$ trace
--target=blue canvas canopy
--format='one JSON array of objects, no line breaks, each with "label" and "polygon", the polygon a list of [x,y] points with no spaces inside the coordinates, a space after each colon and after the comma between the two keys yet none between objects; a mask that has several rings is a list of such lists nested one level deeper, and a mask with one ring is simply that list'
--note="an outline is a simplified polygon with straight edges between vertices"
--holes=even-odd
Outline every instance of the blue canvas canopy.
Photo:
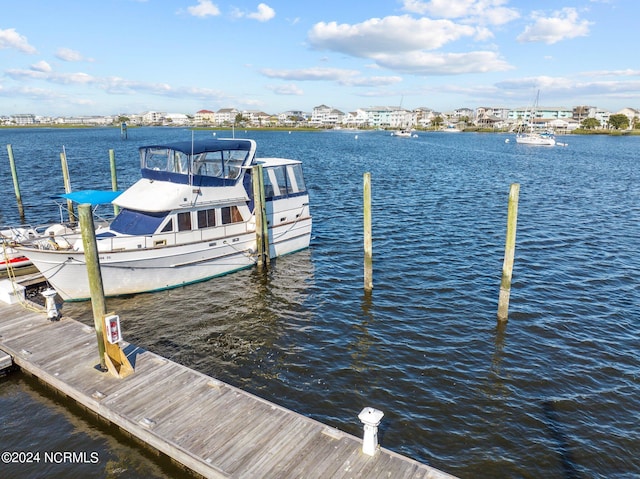
[{"label": "blue canvas canopy", "polygon": [[65,194],[59,195],[59,197],[70,200],[79,204],[90,203],[88,204],[95,205],[106,204],[110,203],[122,193],[122,191],[92,190],[81,190]]},{"label": "blue canvas canopy", "polygon": [[151,149],[169,149],[179,151],[188,154],[200,154],[205,152],[225,150],[235,150],[250,151],[252,146],[251,141],[243,139],[205,139],[193,141],[180,141],[168,143],[143,146],[139,148],[140,150]]}]

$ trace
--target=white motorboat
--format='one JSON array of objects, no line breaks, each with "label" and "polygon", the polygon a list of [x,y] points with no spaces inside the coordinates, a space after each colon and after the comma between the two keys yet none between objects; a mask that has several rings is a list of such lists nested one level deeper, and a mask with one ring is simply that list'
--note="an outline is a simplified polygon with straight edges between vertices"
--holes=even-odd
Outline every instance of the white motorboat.
[{"label": "white motorboat", "polygon": [[411,130],[405,129],[401,129],[403,130],[398,130],[391,133],[391,136],[409,138],[413,136],[413,134]]},{"label": "white motorboat", "polygon": [[[273,258],[307,248],[310,242],[312,223],[309,207],[309,198],[300,161],[278,158],[256,158],[256,144],[253,140],[233,139],[208,139],[140,147],[141,178],[112,202],[122,209],[110,224],[96,233],[96,241],[105,296],[114,296],[163,290],[201,281],[252,266],[257,262],[256,220],[251,175],[262,165],[268,233],[269,257]],[[81,300],[90,298],[90,293],[82,240],[76,233],[66,238],[64,234],[24,242],[15,249],[29,258],[64,300]]]}]

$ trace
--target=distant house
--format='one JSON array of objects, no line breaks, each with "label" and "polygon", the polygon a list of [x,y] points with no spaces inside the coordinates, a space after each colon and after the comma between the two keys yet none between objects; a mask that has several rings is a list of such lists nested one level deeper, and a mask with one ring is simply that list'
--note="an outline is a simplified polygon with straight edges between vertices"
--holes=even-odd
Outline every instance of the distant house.
[{"label": "distant house", "polygon": [[17,125],[28,125],[33,124],[36,122],[36,118],[34,114],[16,114],[11,116],[11,121]]},{"label": "distant house", "polygon": [[209,125],[214,123],[215,117],[215,112],[208,110],[204,109],[197,112],[194,117],[194,121],[196,125]]},{"label": "distant house", "polygon": [[629,127],[633,129],[634,119],[639,118],[640,118],[640,110],[635,109],[626,107],[616,113],[619,114],[623,114],[629,118]]},{"label": "distant house", "polygon": [[163,124],[178,125],[187,125],[189,122],[189,118],[187,115],[180,113],[169,113],[164,116],[163,120]]},{"label": "distant house", "polygon": [[215,124],[217,125],[230,124],[234,124],[236,119],[237,115],[241,113],[240,111],[234,108],[224,108],[218,110],[215,114]]},{"label": "distant house", "polygon": [[149,111],[142,114],[142,119],[145,124],[157,124],[161,123],[166,114],[167,113],[154,111]]},{"label": "distant house", "polygon": [[333,126],[337,125],[341,123],[344,116],[344,113],[339,110],[331,108],[325,105],[319,105],[321,106],[314,107],[310,123],[316,126]]}]

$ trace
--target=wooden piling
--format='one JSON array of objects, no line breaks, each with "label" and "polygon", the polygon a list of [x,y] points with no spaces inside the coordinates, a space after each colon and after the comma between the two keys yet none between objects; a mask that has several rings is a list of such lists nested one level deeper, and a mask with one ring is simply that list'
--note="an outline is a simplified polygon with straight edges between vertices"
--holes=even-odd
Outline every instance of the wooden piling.
[{"label": "wooden piling", "polygon": [[497,317],[499,321],[507,321],[513,267],[515,252],[519,192],[520,186],[518,183],[511,184],[508,205],[508,212],[506,242],[499,298],[498,313]]},{"label": "wooden piling", "polygon": [[372,265],[372,229],[371,206],[371,176],[369,172],[365,172],[363,180],[363,188],[364,204],[363,208],[364,222],[364,286],[365,292],[371,292],[373,288]]},{"label": "wooden piling", "polygon": [[18,210],[21,222],[25,224],[25,216],[24,211],[19,185],[18,177],[11,144],[7,144],[7,148],[9,159],[14,188],[15,193],[17,202]]},{"label": "wooden piling", "polygon": [[[109,150],[110,165],[112,188],[114,192],[118,191],[117,174],[115,158],[115,154],[113,149]],[[114,215],[118,215],[119,211],[119,208],[115,203],[113,207],[114,211]]]},{"label": "wooden piling", "polygon": [[100,360],[100,366],[102,370],[107,370],[105,359],[104,322],[104,318],[107,312],[103,286],[96,243],[94,223],[90,204],[82,204],[78,206],[79,219],[90,290],[94,323],[98,345],[98,349]]},{"label": "wooden piling", "polygon": [[258,164],[253,166],[252,175],[252,181],[256,227],[257,265],[260,267],[270,264],[269,248],[268,227],[266,212],[266,204],[264,182],[263,169],[262,165]]},{"label": "wooden piling", "polygon": [[[70,182],[66,152],[63,145],[63,150],[60,154],[61,163],[64,183],[65,193],[71,193],[71,186]],[[69,222],[74,223],[76,220],[75,215],[73,207],[73,202],[68,199],[67,203]]]}]

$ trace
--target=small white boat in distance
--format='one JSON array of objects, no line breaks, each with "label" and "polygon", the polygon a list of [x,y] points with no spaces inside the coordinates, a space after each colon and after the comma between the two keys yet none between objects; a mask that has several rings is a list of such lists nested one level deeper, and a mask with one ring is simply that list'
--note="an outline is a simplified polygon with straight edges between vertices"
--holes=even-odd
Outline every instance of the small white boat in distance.
[{"label": "small white boat in distance", "polygon": [[408,138],[413,137],[412,131],[407,129],[401,129],[403,130],[398,130],[391,133],[391,136]]},{"label": "small white boat in distance", "polygon": [[552,146],[556,145],[555,136],[550,132],[543,132],[539,133],[537,132],[530,131],[526,132],[516,133],[516,142],[519,144],[523,144],[537,146]]},{"label": "small white boat in distance", "polygon": [[516,143],[535,146],[556,146],[556,140],[553,132],[548,130],[541,132],[535,130],[533,123],[533,121],[536,117],[536,113],[538,106],[539,96],[539,92],[538,90],[534,104],[530,112],[528,124],[522,124],[516,133]]},{"label": "small white boat in distance", "polygon": [[[206,139],[140,147],[141,179],[112,201],[122,209],[109,226],[95,234],[105,295],[114,296],[163,290],[201,281],[252,266],[257,262],[256,219],[254,209],[252,178],[258,164],[262,165],[268,230],[269,256],[273,258],[309,247],[312,223],[309,207],[309,198],[300,161],[278,158],[256,159],[256,142],[248,139]],[[30,259],[64,300],[81,300],[90,298],[90,293],[82,241],[76,234],[68,239],[56,236],[54,241],[38,239],[23,243],[15,249]]]}]

